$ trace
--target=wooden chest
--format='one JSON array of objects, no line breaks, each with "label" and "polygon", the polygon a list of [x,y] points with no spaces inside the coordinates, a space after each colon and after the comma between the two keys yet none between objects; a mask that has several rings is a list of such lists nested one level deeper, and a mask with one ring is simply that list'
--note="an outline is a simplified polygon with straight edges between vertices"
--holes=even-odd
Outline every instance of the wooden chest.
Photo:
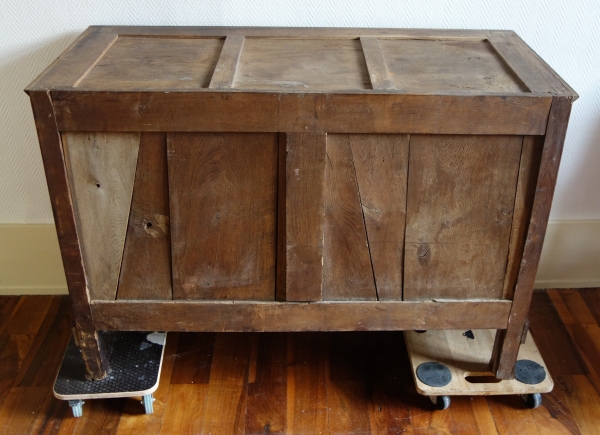
[{"label": "wooden chest", "polygon": [[512,31],[371,29],[91,27],[27,89],[32,102],[80,344],[92,378],[102,378],[107,372],[100,330],[233,331],[382,330],[484,328],[499,330],[491,363],[499,378],[511,377],[527,313],[550,208],[571,105],[577,95]]}]

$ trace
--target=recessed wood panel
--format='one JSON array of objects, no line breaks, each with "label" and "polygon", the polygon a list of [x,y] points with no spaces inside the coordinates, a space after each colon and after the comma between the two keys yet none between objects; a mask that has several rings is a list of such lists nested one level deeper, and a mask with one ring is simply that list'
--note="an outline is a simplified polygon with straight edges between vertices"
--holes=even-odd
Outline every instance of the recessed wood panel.
[{"label": "recessed wood panel", "polygon": [[194,134],[179,133],[167,135],[173,278],[173,299],[218,299],[273,300],[275,296],[275,244],[278,138],[277,134],[231,133],[200,133]]},{"label": "recessed wood panel", "polygon": [[213,72],[217,63],[224,41],[220,38],[196,38],[192,39],[178,38],[124,37],[119,37],[113,44],[108,46],[103,55],[80,80],[77,86],[79,89],[100,90],[122,90],[145,89],[151,90],[170,89],[198,89],[208,87]]},{"label": "recessed wood panel", "polygon": [[493,299],[502,297],[520,158],[523,138],[519,136],[442,136],[412,135],[410,147],[405,246],[404,300],[459,299]]},{"label": "recessed wood panel", "polygon": [[356,39],[295,39],[253,38],[245,41],[233,87],[243,89],[294,90],[337,90],[370,89],[370,81],[360,41]]},{"label": "recessed wood panel", "polygon": [[379,44],[382,50],[395,89],[413,93],[465,92],[469,93],[492,92],[527,92],[527,90],[508,68],[487,41],[481,41],[401,39],[380,39]]},{"label": "recessed wood panel", "polygon": [[63,143],[77,225],[77,231],[80,242],[88,287],[91,299],[115,299],[130,209],[140,138],[140,133],[64,133]]}]

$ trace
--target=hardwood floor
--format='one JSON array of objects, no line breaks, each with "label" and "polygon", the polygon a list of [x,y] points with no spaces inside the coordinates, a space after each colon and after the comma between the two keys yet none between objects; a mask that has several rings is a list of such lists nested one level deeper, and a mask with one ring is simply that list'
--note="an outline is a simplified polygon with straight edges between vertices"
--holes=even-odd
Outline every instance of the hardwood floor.
[{"label": "hardwood floor", "polygon": [[600,419],[600,289],[535,291],[530,316],[532,333],[555,381],[554,392],[543,395],[542,407],[530,411],[517,396],[473,397],[453,397],[451,407],[445,411],[433,411],[428,399],[416,393],[411,376],[402,334],[389,332],[315,333],[241,333],[169,334],[159,390],[155,394],[154,415],[145,415],[138,399],[89,400],[84,406],[83,418],[74,419],[66,402],[55,399],[52,393],[52,384],[70,335],[69,301],[63,296],[0,297],[0,431],[1,435],[54,434],[136,434],[311,434],[521,434],[598,434]]}]

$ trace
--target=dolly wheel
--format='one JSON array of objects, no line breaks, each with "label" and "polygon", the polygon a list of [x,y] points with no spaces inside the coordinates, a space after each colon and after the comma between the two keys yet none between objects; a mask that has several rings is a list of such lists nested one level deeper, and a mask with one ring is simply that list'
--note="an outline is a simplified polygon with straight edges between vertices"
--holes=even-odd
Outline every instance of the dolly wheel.
[{"label": "dolly wheel", "polygon": [[437,410],[444,410],[450,407],[450,397],[448,396],[429,396],[430,400],[434,404],[434,408]]},{"label": "dolly wheel", "polygon": [[152,414],[153,412],[153,403],[155,399],[154,399],[152,394],[151,394],[142,397],[143,401],[141,402],[144,406],[146,415],[147,414]]},{"label": "dolly wheel", "polygon": [[69,400],[69,406],[71,407],[74,418],[78,418],[82,416],[82,407],[84,403],[82,400]]},{"label": "dolly wheel", "polygon": [[542,398],[540,393],[534,393],[530,394],[526,394],[522,395],[521,396],[525,403],[528,408],[533,409],[537,408],[541,405],[542,401]]}]

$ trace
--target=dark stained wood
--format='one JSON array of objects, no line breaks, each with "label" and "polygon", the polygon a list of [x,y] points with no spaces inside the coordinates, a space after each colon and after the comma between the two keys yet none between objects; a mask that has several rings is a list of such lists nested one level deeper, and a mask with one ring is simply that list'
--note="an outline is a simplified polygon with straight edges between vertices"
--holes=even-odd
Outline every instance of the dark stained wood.
[{"label": "dark stained wood", "polygon": [[361,37],[360,40],[368,71],[372,89],[377,90],[393,90],[394,86],[387,67],[385,58],[382,52],[377,38],[369,37]]},{"label": "dark stained wood", "polygon": [[83,356],[89,376],[94,379],[102,379],[107,375],[109,368],[104,352],[102,339],[96,331],[92,320],[89,295],[87,290],[82,258],[75,222],[75,217],[69,189],[61,139],[56,126],[55,115],[49,93],[31,91],[30,95],[50,197],[67,284],[75,317],[81,347]]},{"label": "dark stained wood", "polygon": [[584,296],[587,292],[576,289],[548,289],[547,292],[552,301],[553,305],[557,308],[562,321],[565,325],[576,324],[584,325],[595,324],[597,321],[589,307],[593,306]]},{"label": "dark stained wood", "polygon": [[537,426],[541,434],[549,433],[550,434],[583,435],[573,414],[560,380],[563,376],[559,376],[559,380],[555,380],[555,384],[552,391],[543,395],[542,405],[538,408],[531,411]]},{"label": "dark stained wood", "polygon": [[555,381],[566,397],[566,402],[582,434],[594,434],[597,430],[600,419],[600,395],[585,375],[575,375],[571,376],[558,376]]},{"label": "dark stained wood", "polygon": [[349,135],[328,135],[326,149],[324,214],[323,233],[323,300],[378,300],[370,254],[363,207]]},{"label": "dark stained wood", "polygon": [[15,379],[19,374],[24,361],[31,347],[33,337],[29,335],[4,335],[3,333],[0,337],[0,406],[3,403],[15,381]]},{"label": "dark stained wood", "polygon": [[591,312],[595,319],[597,324],[600,324],[600,295],[596,294],[596,292],[592,289],[578,289],[579,293],[584,300],[588,308]]},{"label": "dark stained wood", "polygon": [[369,251],[379,300],[402,300],[404,234],[406,210],[406,192],[408,165],[409,135],[368,135],[354,134],[348,136],[351,148],[367,235]]},{"label": "dark stained wood", "polygon": [[510,396],[491,396],[487,401],[499,435],[507,435],[516,433],[526,435],[539,435],[539,431],[530,409],[527,409],[522,399],[516,395]]},{"label": "dark stained wood", "polygon": [[125,242],[117,295],[117,299],[150,299],[155,300],[172,299],[171,254],[167,161],[166,135],[162,133],[142,133],[140,143],[127,232]]},{"label": "dark stained wood", "polygon": [[261,434],[286,434],[286,417],[287,391],[285,382],[278,382],[274,383],[253,383],[248,386],[244,433],[248,435]]},{"label": "dark stained wood", "polygon": [[10,391],[4,402],[0,408],[0,428],[4,433],[13,434],[29,434],[39,416],[45,400],[48,395],[52,394],[47,387],[13,387]]},{"label": "dark stained wood", "polygon": [[18,304],[20,300],[20,296],[5,296],[0,298],[0,330],[3,330],[5,323],[10,319],[15,308]]},{"label": "dark stained wood", "polygon": [[535,188],[543,144],[543,137],[539,136],[524,136],[519,168],[510,238],[510,243],[508,249],[508,257],[502,297],[505,299],[512,299],[518,275],[519,268],[529,222],[531,215],[531,209],[535,194]]},{"label": "dark stained wood", "polygon": [[[317,301],[322,299],[323,283],[324,191],[326,156],[326,135],[306,133],[308,134],[288,134],[286,139],[285,166],[285,185],[280,188],[286,190],[279,195],[279,208],[286,208],[280,212],[279,220],[285,219],[285,236],[278,240],[279,247],[278,270],[280,274],[278,293],[285,294],[285,301]],[[278,170],[283,170],[281,162]]]},{"label": "dark stained wood", "polygon": [[96,325],[103,330],[144,330],[236,332],[241,331],[272,332],[295,331],[319,331],[392,330],[437,329],[501,329],[506,327],[511,301],[435,302],[374,302],[362,301],[282,304],[278,302],[200,302],[196,301],[178,302],[127,301],[113,302],[96,301],[92,305]]},{"label": "dark stained wood", "polygon": [[170,132],[167,136],[169,175],[169,189],[174,299],[206,299],[275,300],[275,248],[277,160],[277,134],[230,133],[176,134]]},{"label": "dark stained wood", "polygon": [[226,38],[221,53],[210,82],[209,88],[224,89],[228,89],[233,87],[233,82],[235,77],[239,59],[242,52],[245,37],[238,35],[226,36]]},{"label": "dark stained wood", "polygon": [[536,188],[536,194],[533,204],[523,255],[513,299],[513,304],[507,329],[497,333],[491,361],[493,371],[497,377],[502,379],[514,377],[514,369],[519,347],[520,339],[532,296],[534,283],[548,220],[561,157],[567,126],[572,104],[572,97],[562,98],[555,96],[549,117]]},{"label": "dark stained wood", "polygon": [[412,135],[410,141],[410,153],[406,223],[404,271],[404,300],[467,299],[500,299],[502,294],[521,152],[522,138],[518,136],[434,136]]},{"label": "dark stained wood", "polygon": [[211,333],[191,334],[193,333],[182,333],[179,335],[174,372],[170,381],[173,384],[208,384],[210,376],[210,369],[212,364],[215,338],[215,334]]},{"label": "dark stained wood", "polygon": [[[467,95],[426,95],[349,93],[345,94],[293,93],[248,93],[236,92],[225,95],[210,90],[206,92],[124,92],[117,95],[109,92],[76,92],[53,91],[52,96],[57,114],[58,128],[62,131],[200,131],[260,132],[374,133],[471,134],[498,134],[535,135],[544,134],[551,101],[551,97],[534,97],[529,94],[515,95],[493,95],[471,98]],[[182,111],[182,107],[195,109]]]},{"label": "dark stained wood", "polygon": [[[54,296],[21,296],[12,314],[5,324],[0,333],[10,335],[15,334],[34,335],[40,327],[46,314],[50,308],[54,300]],[[30,315],[36,321],[32,322],[26,317]]]}]

